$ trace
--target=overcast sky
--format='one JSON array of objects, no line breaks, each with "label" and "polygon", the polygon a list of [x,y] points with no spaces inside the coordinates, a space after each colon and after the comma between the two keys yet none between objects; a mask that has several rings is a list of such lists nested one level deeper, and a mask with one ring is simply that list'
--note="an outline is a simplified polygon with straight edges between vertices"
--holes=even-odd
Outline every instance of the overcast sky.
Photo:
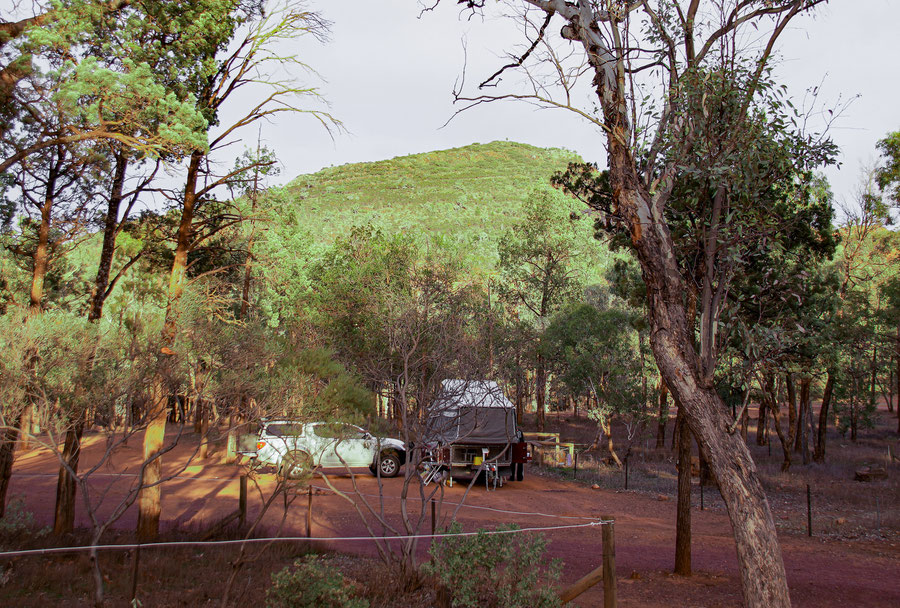
[{"label": "overcast sky", "polygon": [[[498,55],[520,38],[506,21],[466,20],[451,0],[445,0],[435,12],[419,16],[416,0],[330,0],[310,3],[332,22],[332,40],[323,46],[306,39],[298,42],[295,50],[322,75],[321,92],[330,101],[332,114],[343,122],[348,132],[337,134],[333,140],[311,121],[291,115],[263,128],[263,139],[276,150],[284,165],[282,181],[332,165],[389,158],[412,153],[503,139],[575,150],[586,159],[604,163],[603,139],[592,126],[563,110],[539,110],[521,103],[489,104],[467,111],[442,128],[454,111],[451,92],[465,62],[461,39],[467,40],[468,78],[486,77],[502,64]],[[900,39],[895,30],[900,20],[900,2],[889,0],[833,0],[813,17],[797,20],[783,39],[780,74],[799,103],[808,88],[821,84],[819,100],[831,105],[854,99],[830,132],[841,149],[842,168],[826,171],[838,200],[852,200],[860,177],[860,167],[877,159],[875,143],[889,131],[900,129],[899,73]]]}]

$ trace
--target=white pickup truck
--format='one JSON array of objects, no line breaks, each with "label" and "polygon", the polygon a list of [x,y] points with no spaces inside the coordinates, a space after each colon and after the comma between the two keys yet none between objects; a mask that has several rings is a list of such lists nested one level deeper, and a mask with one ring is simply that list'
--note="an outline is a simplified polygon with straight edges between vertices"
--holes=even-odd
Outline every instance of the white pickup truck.
[{"label": "white pickup truck", "polygon": [[290,478],[302,477],[317,468],[369,468],[372,474],[387,478],[396,476],[406,460],[406,452],[403,442],[397,439],[376,437],[362,428],[352,424],[319,422],[305,423],[283,419],[262,421],[257,435],[246,435],[241,438],[240,453],[249,456],[255,465],[273,465],[282,476]]}]

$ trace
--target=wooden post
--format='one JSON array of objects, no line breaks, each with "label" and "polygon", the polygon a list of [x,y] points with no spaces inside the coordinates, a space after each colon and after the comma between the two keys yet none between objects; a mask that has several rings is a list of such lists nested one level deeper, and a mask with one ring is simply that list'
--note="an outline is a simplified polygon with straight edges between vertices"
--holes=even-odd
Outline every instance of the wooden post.
[{"label": "wooden post", "polygon": [[577,480],[578,464],[578,452],[576,451],[574,452],[573,461],[574,465],[573,474],[573,478]]},{"label": "wooden post", "polygon": [[132,605],[135,605],[136,593],[138,584],[139,568],[140,546],[135,547],[132,572],[131,601]]},{"label": "wooden post", "polygon": [[604,602],[603,604],[604,608],[616,608],[617,604],[616,591],[615,546],[614,522],[611,518],[604,516],[603,520],[610,520],[609,523],[602,524],[602,549],[603,561],[602,565],[603,571]]},{"label": "wooden post", "polygon": [[312,514],[312,498],[313,494],[311,485],[308,488],[308,507],[306,520],[307,534],[307,538],[311,538]]},{"label": "wooden post", "polygon": [[246,475],[240,475],[239,498],[239,525],[242,529],[246,523],[247,507],[247,499],[248,483]]},{"label": "wooden post", "polygon": [[436,508],[435,501],[432,497],[431,501],[431,535],[434,536],[436,529]]}]

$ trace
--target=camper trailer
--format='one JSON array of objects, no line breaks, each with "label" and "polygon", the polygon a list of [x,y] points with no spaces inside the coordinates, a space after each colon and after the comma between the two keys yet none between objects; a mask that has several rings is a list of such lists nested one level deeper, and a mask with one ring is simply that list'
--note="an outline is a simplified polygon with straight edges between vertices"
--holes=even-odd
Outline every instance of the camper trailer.
[{"label": "camper trailer", "polygon": [[524,464],[530,460],[530,455],[522,434],[517,427],[515,406],[505,396],[495,381],[443,380],[439,395],[428,409],[426,440],[426,456],[424,463],[426,482],[439,477],[451,481],[455,478],[476,476],[483,473],[488,487],[502,485],[504,479],[521,481],[524,476]]}]

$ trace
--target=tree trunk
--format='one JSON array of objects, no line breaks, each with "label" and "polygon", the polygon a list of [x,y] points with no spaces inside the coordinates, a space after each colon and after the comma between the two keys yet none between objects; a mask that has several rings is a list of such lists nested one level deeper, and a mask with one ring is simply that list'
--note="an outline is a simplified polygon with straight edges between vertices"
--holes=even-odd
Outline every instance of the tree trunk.
[{"label": "tree trunk", "polygon": [[[740,437],[728,432],[731,422],[724,404],[711,381],[715,358],[708,351],[698,355],[694,343],[695,329],[684,308],[686,283],[681,271],[671,233],[664,218],[665,192],[651,193],[643,184],[638,161],[630,147],[633,134],[626,96],[626,67],[623,59],[609,61],[609,52],[600,32],[584,19],[591,9],[589,4],[553,3],[553,7],[566,13],[567,25],[563,34],[568,39],[580,41],[594,73],[593,82],[602,112],[608,154],[609,184],[617,209],[630,232],[632,248],[640,264],[646,290],[650,341],[660,373],[698,442],[701,454],[709,463],[731,520],[740,567],[744,602],[748,608],[788,608],[790,603],[785,571],[773,518],[765,495],[747,446]],[[717,341],[711,338],[706,344],[713,350]]]},{"label": "tree trunk", "polygon": [[55,186],[57,175],[55,170],[51,168],[48,174],[47,189],[44,202],[41,208],[41,220],[38,232],[38,238],[36,248],[33,255],[33,265],[32,280],[30,290],[30,312],[33,314],[41,312],[45,278],[49,263],[49,240],[51,225],[51,217],[54,200]]},{"label": "tree trunk", "polygon": [[812,379],[808,377],[801,378],[800,393],[800,406],[797,424],[798,434],[795,446],[795,451],[799,451],[802,456],[802,463],[807,466],[810,462],[809,444],[808,446],[809,430],[808,421],[810,420],[811,398],[810,392]]},{"label": "tree trunk", "polygon": [[137,528],[137,537],[140,542],[152,541],[158,537],[161,512],[161,453],[163,449],[168,405],[168,393],[165,376],[160,368],[154,381],[150,397],[150,408],[147,418],[143,447],[143,471],[140,479],[139,508]]},{"label": "tree trunk", "polygon": [[659,403],[658,424],[656,442],[656,449],[663,449],[665,445],[666,430],[668,419],[668,390],[661,378],[658,385],[659,389]]},{"label": "tree trunk", "polygon": [[536,387],[537,427],[539,431],[543,431],[545,427],[545,412],[546,390],[546,372],[544,359],[542,355],[538,355],[535,379],[536,383]]},{"label": "tree trunk", "polygon": [[741,415],[741,437],[744,443],[748,445],[749,419],[749,414],[748,409],[744,408]]},{"label": "tree trunk", "polygon": [[828,372],[819,414],[819,420],[816,446],[813,458],[815,462],[824,462],[825,458],[828,416],[830,405],[833,397],[834,379],[834,372],[830,369]]},{"label": "tree trunk", "polygon": [[[777,533],[767,500],[746,444],[741,438],[728,432],[729,421],[724,404],[714,388],[700,384],[700,370],[682,302],[679,272],[670,237],[664,223],[637,222],[632,232],[648,292],[651,343],[663,378],[678,403],[684,407],[686,419],[700,446],[701,453],[709,463],[731,519],[741,571],[743,594],[746,605],[752,608],[791,606]],[[611,154],[611,164],[616,164],[615,154]],[[613,189],[621,188],[622,184],[613,184]]]},{"label": "tree trunk", "polygon": [[81,442],[85,424],[84,416],[78,416],[66,430],[64,447],[62,457],[66,464],[61,466],[58,477],[54,523],[54,534],[58,536],[74,532],[74,521],[76,494],[76,477],[80,458]]},{"label": "tree trunk", "polygon": [[606,422],[602,423],[603,427],[603,430],[607,437],[607,447],[610,454],[610,457],[619,468],[623,468],[623,464],[615,451],[611,425],[611,419],[607,417]]},{"label": "tree trunk", "polygon": [[12,420],[10,426],[5,429],[0,430],[0,518],[4,516],[5,510],[7,493],[11,477],[12,469],[15,458],[15,450],[18,433],[19,418]]},{"label": "tree trunk", "polygon": [[878,343],[873,341],[873,348],[871,362],[870,394],[869,398],[871,407],[875,408],[876,400],[877,370],[877,363]]},{"label": "tree trunk", "polygon": [[761,398],[758,407],[758,413],[756,435],[756,444],[759,446],[765,446],[767,443],[767,435],[766,431],[768,422],[767,417],[768,410],[767,407],[767,401]]},{"label": "tree trunk", "polygon": [[797,404],[796,391],[792,374],[788,373],[785,376],[785,384],[787,391],[788,398],[787,402],[788,410],[788,432],[787,436],[789,445],[793,446],[796,442],[797,420]]},{"label": "tree trunk", "polygon": [[187,259],[192,240],[192,225],[196,202],[196,188],[203,152],[193,152],[189,163],[182,212],[180,220],[174,257],[167,293],[167,305],[164,326],[162,332],[162,346],[157,358],[157,368],[151,387],[143,446],[144,469],[140,479],[141,487],[139,496],[138,537],[142,542],[154,539],[158,536],[161,509],[161,453],[164,442],[169,393],[168,384],[171,356],[175,353],[170,349],[175,340],[179,301],[183,293],[187,270]]},{"label": "tree trunk", "polygon": [[894,383],[893,357],[889,363],[889,376],[887,384],[887,393],[886,398],[887,402],[887,406],[889,413],[893,413]]},{"label": "tree trunk", "polygon": [[208,408],[203,405],[203,400],[198,397],[198,408],[200,408],[200,445],[198,457],[202,460],[208,459],[209,447],[209,421]]},{"label": "tree trunk", "polygon": [[677,508],[676,523],[675,574],[690,576],[692,572],[691,561],[691,456],[692,436],[679,407],[675,425],[678,438],[677,477]]},{"label": "tree trunk", "polygon": [[781,468],[782,473],[788,471],[792,463],[790,443],[789,439],[785,435],[781,424],[780,415],[780,408],[778,402],[778,396],[775,385],[775,379],[773,375],[766,374],[764,378],[763,397],[768,400],[768,408],[771,414],[772,420],[772,424],[774,427],[783,451],[784,459]]},{"label": "tree trunk", "polygon": [[116,165],[104,222],[103,240],[100,257],[100,261],[91,298],[88,320],[95,321],[100,319],[105,301],[109,294],[108,288],[112,265],[114,257],[119,220],[119,211],[123,195],[123,190],[128,161],[120,150],[116,155]]}]

